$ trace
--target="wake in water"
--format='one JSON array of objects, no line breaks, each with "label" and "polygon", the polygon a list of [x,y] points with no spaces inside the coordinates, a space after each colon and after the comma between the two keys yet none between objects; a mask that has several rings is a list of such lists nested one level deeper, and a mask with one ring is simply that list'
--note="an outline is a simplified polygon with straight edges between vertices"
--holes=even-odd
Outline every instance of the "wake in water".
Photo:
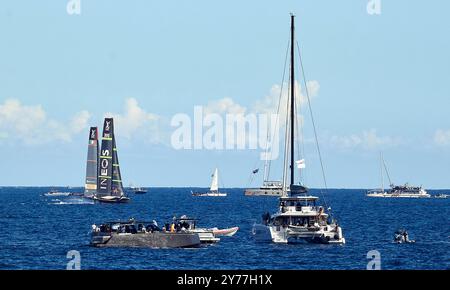
[{"label": "wake in water", "polygon": [[94,201],[89,199],[81,198],[70,198],[63,201],[62,201],[58,199],[53,199],[52,202],[48,203],[51,205],[79,205],[90,204],[94,204]]}]

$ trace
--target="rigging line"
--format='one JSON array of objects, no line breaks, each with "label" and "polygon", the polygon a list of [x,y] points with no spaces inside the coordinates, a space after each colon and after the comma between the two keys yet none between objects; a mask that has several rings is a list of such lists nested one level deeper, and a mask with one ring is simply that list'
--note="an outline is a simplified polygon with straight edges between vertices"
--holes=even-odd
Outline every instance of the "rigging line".
[{"label": "rigging line", "polygon": [[[311,121],[313,126],[314,135],[315,139],[316,147],[319,157],[321,167],[322,175],[323,180],[325,188],[325,192],[328,193],[328,187],[326,179],[324,167],[323,163],[319,144],[318,139],[313,112],[312,113],[312,108],[309,95],[309,91],[307,86],[305,73],[303,65],[303,61],[301,55],[299,46],[297,40],[296,45],[297,43],[297,49],[299,57],[299,62],[301,67],[304,85],[307,98]],[[328,208],[325,197],[324,196],[322,191],[321,190],[322,197],[327,208]],[[331,216],[331,211],[330,214]]]},{"label": "rigging line", "polygon": [[[278,125],[280,116],[280,111],[283,93],[284,87],[284,81],[286,72],[287,62],[290,45],[290,41],[289,39],[288,44],[286,49],[284,66],[281,84],[279,99],[277,109],[277,116],[276,120],[273,134],[271,140],[271,144],[273,145],[274,138],[277,131],[279,132],[279,130],[277,130]],[[270,176],[271,162],[269,162],[268,165],[267,178]],[[273,153],[271,149],[270,158],[272,160]],[[266,141],[266,145],[268,148],[268,141]],[[266,151],[267,153],[267,148]]]},{"label": "rigging line", "polygon": [[383,155],[382,158],[383,163],[387,176],[389,180],[390,186],[392,185],[392,182],[387,168]]},{"label": "rigging line", "polygon": [[[289,132],[290,134],[290,128],[289,123],[290,125],[289,118],[289,113],[290,100],[289,96],[290,92],[290,86],[288,86],[288,91],[286,105],[285,127],[286,128],[285,135],[284,153],[283,168],[283,195],[287,196],[287,192],[286,188],[287,184],[288,164],[289,147],[290,143],[289,144],[290,137]],[[290,82],[290,76],[289,78],[289,84]]]},{"label": "rigging line", "polygon": [[[300,126],[299,123],[299,117],[301,117],[302,111],[300,91],[299,89],[299,94],[298,103],[298,105],[296,100],[295,105],[295,113],[297,128],[297,135],[296,133],[297,141],[297,151],[299,156],[299,160],[304,159],[306,163],[306,156],[304,144],[304,128],[303,123],[300,119]],[[302,186],[306,184],[306,170],[303,170],[299,169],[300,177],[300,181],[302,182]],[[300,142],[301,144],[301,149],[303,150],[300,150]]]}]

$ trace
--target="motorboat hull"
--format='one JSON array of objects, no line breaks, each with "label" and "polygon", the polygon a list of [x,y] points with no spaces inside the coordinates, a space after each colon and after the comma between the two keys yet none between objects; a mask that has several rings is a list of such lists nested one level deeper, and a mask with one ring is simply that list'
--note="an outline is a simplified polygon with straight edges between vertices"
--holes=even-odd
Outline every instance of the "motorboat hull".
[{"label": "motorboat hull", "polygon": [[103,233],[92,233],[91,245],[97,247],[137,247],[160,248],[185,248],[198,247],[201,243],[199,235],[194,233],[177,233],[155,232],[150,233],[121,234],[115,233],[111,233],[107,234]]},{"label": "motorboat hull", "polygon": [[216,243],[220,241],[220,238],[218,238],[214,235],[213,231],[205,229],[198,228],[196,229],[190,230],[187,232],[198,234],[201,243],[207,243],[211,244],[212,243]]},{"label": "motorboat hull", "polygon": [[137,190],[132,192],[134,192],[134,194],[144,194],[148,192],[145,190]]},{"label": "motorboat hull", "polygon": [[231,227],[233,228],[223,229],[216,229],[218,228],[212,229],[213,234],[216,236],[225,236],[230,237],[234,235],[239,229],[239,227]]}]

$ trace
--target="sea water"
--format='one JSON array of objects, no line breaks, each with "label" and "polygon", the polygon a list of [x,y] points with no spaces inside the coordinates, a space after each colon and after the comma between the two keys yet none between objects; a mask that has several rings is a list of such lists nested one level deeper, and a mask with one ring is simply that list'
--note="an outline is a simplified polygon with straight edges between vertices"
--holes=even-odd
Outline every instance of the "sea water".
[{"label": "sea water", "polygon": [[[264,212],[275,212],[277,208],[277,197],[245,197],[242,189],[222,189],[228,193],[228,197],[191,197],[191,188],[150,188],[147,194],[138,195],[130,194],[131,200],[129,204],[102,204],[76,197],[48,197],[42,195],[52,189],[41,187],[2,187],[0,191],[0,269],[65,269],[71,260],[68,251],[77,251],[79,255],[79,268],[84,269],[366,269],[371,260],[367,255],[371,251],[378,251],[380,259],[378,263],[381,269],[450,269],[450,199],[399,199],[369,198],[364,195],[364,190],[312,190],[311,194],[317,195],[330,206],[342,229],[346,239],[346,245],[332,245],[302,244],[290,245],[256,242],[252,235],[253,223],[259,223]],[[103,248],[89,247],[91,225],[108,221],[134,219],[155,220],[162,224],[184,214],[199,219],[198,226],[225,228],[239,226],[239,231],[232,237],[222,237],[218,244],[194,249]],[[400,228],[407,229],[414,244],[393,244],[393,233]],[[450,193],[450,190],[429,191],[430,194]],[[81,192],[82,188],[71,188],[72,192]]]}]

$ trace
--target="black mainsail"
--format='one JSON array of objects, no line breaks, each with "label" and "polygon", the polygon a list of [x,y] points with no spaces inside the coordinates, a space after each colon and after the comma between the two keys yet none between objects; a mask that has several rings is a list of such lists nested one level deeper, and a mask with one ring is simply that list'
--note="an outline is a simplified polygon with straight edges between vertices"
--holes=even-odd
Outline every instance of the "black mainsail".
[{"label": "black mainsail", "polygon": [[112,187],[111,191],[111,195],[116,196],[122,196],[123,194],[123,188],[120,170],[119,162],[117,152],[116,144],[114,135],[113,133],[113,138],[112,142],[113,146],[112,170],[112,174],[111,187]]},{"label": "black mainsail", "polygon": [[112,185],[113,151],[113,118],[105,118],[104,122],[102,139],[100,156],[98,180],[98,187],[97,196],[104,196],[111,195]]},{"label": "black mainsail", "polygon": [[86,196],[92,196],[96,194],[97,190],[97,185],[98,163],[98,131],[97,127],[90,127],[88,147],[87,159],[86,172],[85,189],[84,194]]}]

